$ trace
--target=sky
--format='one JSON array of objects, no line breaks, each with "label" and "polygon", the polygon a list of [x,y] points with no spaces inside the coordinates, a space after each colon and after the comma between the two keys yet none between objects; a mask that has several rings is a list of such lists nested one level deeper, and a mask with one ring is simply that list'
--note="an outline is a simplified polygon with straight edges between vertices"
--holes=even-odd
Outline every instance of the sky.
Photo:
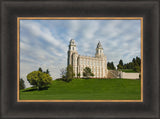
[{"label": "sky", "polygon": [[113,62],[116,67],[120,59],[122,59],[124,64],[133,61],[131,60],[137,56],[140,57],[141,51],[141,24],[140,20],[20,20],[20,78],[23,78],[25,81],[26,87],[30,86],[26,78],[27,74],[33,71],[38,70],[40,66],[44,70],[49,69],[51,75],[53,79],[60,78],[60,71],[62,68],[66,68],[67,64],[67,54],[69,42],[72,39],[74,39],[77,47],[78,54],[85,56],[95,56],[96,47],[99,41],[100,41],[104,50],[104,53],[107,57],[107,62]]}]

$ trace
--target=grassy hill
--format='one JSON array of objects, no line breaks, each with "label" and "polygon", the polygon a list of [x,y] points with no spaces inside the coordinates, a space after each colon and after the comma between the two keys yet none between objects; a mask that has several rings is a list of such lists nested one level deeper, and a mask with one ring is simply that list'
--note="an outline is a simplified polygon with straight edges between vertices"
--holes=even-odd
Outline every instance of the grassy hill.
[{"label": "grassy hill", "polygon": [[55,80],[53,81],[51,86],[47,89],[49,90],[41,90],[39,91],[32,88],[24,89],[25,90],[20,90],[20,100],[139,100],[141,96],[141,84],[140,80],[120,79],[73,79],[72,81],[67,83],[67,82]]}]

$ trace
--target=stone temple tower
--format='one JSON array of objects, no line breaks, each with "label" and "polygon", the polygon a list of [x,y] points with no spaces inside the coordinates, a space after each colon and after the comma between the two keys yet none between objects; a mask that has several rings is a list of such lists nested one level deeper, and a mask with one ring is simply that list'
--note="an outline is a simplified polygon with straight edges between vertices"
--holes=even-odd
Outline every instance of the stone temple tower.
[{"label": "stone temple tower", "polygon": [[77,62],[78,54],[76,50],[76,45],[74,40],[72,39],[71,39],[69,44],[68,57],[67,66],[70,65],[74,66],[73,67],[74,73],[75,71],[75,76],[77,76]]},{"label": "stone temple tower", "polygon": [[[102,44],[101,46],[100,40],[97,45],[96,50],[95,57],[99,59],[103,62],[103,67],[104,67],[106,68],[101,68],[104,70],[100,71],[102,73],[103,71],[103,76],[105,77],[107,77],[108,72],[107,67],[107,58],[104,54]],[[101,66],[100,65],[100,67],[101,67]],[[106,76],[104,76],[104,75],[105,75]]]},{"label": "stone temple tower", "polygon": [[99,43],[97,45],[95,57],[103,57],[104,55],[102,46],[99,40]]}]

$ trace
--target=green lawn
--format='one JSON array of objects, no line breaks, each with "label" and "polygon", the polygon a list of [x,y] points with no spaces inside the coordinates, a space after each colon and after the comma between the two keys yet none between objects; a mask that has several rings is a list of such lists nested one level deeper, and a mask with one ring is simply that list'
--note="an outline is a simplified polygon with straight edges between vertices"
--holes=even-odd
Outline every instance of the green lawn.
[{"label": "green lawn", "polygon": [[132,69],[122,69],[121,68],[122,72],[131,73],[139,73],[137,72]]},{"label": "green lawn", "polygon": [[139,100],[141,96],[141,88],[140,84],[141,84],[140,80],[120,79],[75,79],[70,82],[58,81],[56,81],[56,80],[52,82],[52,85],[47,89],[49,90],[44,90],[36,91],[38,90],[28,91],[32,88],[30,88],[24,90],[20,90],[20,100]]}]

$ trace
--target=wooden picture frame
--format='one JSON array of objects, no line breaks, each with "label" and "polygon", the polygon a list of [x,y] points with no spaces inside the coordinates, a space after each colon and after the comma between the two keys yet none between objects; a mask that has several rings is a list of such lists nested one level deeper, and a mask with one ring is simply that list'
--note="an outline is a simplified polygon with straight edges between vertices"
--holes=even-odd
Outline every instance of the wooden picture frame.
[{"label": "wooden picture frame", "polygon": [[[23,1],[1,1],[2,10],[1,15],[2,20],[1,25],[1,35],[2,33],[1,42],[1,107],[1,118],[155,118],[159,119],[159,52],[159,28],[159,20],[158,1],[135,1],[137,0],[129,1],[122,0],[116,1],[95,1],[85,1],[81,0],[75,1],[71,0],[67,1],[63,0],[57,1],[49,1],[51,0],[43,1]],[[143,83],[143,102],[17,102],[17,76],[18,78],[17,69],[17,17],[42,17],[47,17],[143,17]]]}]

